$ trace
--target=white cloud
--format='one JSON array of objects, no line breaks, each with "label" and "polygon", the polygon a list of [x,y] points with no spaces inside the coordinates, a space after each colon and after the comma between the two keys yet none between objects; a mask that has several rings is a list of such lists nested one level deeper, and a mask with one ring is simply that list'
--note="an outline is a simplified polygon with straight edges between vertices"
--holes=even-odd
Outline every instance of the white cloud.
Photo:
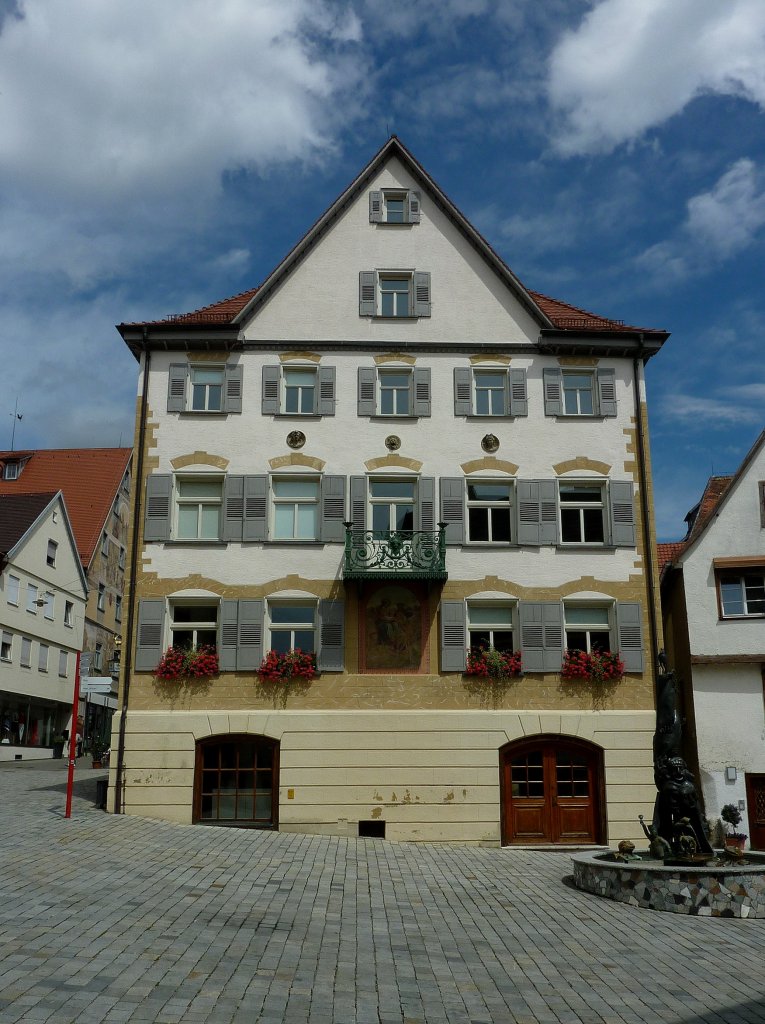
[{"label": "white cloud", "polygon": [[555,134],[555,147],[564,154],[606,152],[627,141],[638,139],[648,130],[680,112],[692,99],[707,92],[742,97],[765,108],[765,6],[761,0],[632,0],[602,0],[591,9],[576,29],[565,33],[551,54],[549,64],[548,97],[553,107],[563,116],[563,128]]},{"label": "white cloud", "polygon": [[661,413],[666,420],[679,421],[688,426],[694,426],[700,430],[708,429],[710,424],[720,425],[755,424],[762,421],[762,407],[746,407],[735,397],[728,401],[711,397],[699,397],[680,393],[666,394],[661,402]]},{"label": "white cloud", "polygon": [[730,167],[709,191],[701,193],[688,200],[686,219],[673,238],[658,243],[645,250],[638,258],[638,264],[657,278],[668,284],[709,268],[716,263],[731,257],[751,244],[765,223],[765,179],[752,160],[743,157]]}]

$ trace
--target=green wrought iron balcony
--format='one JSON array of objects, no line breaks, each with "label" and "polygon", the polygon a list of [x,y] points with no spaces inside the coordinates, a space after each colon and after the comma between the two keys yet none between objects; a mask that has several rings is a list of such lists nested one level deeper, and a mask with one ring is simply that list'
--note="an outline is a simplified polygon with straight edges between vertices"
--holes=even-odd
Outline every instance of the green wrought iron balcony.
[{"label": "green wrought iron balcony", "polygon": [[418,579],[447,580],[445,530],[447,525],[439,522],[437,531],[391,531],[383,533],[376,531],[355,531],[350,523],[345,523],[346,532],[343,577],[347,579]]}]

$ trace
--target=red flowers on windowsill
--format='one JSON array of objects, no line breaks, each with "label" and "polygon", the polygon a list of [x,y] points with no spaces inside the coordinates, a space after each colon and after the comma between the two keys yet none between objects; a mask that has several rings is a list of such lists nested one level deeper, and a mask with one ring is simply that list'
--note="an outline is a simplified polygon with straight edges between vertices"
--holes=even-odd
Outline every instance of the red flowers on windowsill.
[{"label": "red flowers on windowsill", "polygon": [[275,682],[279,681],[288,682],[294,679],[299,679],[308,681],[313,679],[317,676],[316,657],[313,652],[306,652],[299,649],[295,649],[282,653],[270,649],[257,671],[261,682]]},{"label": "red flowers on windowsill", "polygon": [[171,647],[165,652],[155,670],[155,677],[165,681],[179,681],[185,679],[207,679],[218,674],[219,670],[219,664],[217,652],[213,646],[202,646],[183,649]]},{"label": "red flowers on windowsill", "polygon": [[522,673],[521,651],[509,652],[498,651],[491,647],[481,647],[468,650],[465,675],[497,680],[519,677]]},{"label": "red flowers on windowsill", "polygon": [[605,652],[587,652],[579,650],[571,650],[567,649],[564,653],[561,675],[564,680],[581,680],[599,683],[603,682],[620,680],[623,676],[625,668],[624,663],[619,657],[617,653]]}]

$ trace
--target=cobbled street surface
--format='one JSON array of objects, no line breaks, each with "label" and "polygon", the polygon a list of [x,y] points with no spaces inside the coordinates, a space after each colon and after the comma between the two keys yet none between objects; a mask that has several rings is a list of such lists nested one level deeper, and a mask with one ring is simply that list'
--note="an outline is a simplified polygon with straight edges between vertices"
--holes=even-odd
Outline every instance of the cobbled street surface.
[{"label": "cobbled street surface", "polygon": [[53,1021],[57,1024],[131,1021],[290,1024],[492,1024],[510,1022],[550,1024],[664,1022],[699,1024],[765,1023],[765,921],[700,919],[636,909],[579,893],[567,884],[571,864],[566,854],[406,844],[175,825],[105,813],[94,808],[95,780],[106,775],[78,765],[73,818],[64,819],[65,762],[0,764],[0,1022]]}]

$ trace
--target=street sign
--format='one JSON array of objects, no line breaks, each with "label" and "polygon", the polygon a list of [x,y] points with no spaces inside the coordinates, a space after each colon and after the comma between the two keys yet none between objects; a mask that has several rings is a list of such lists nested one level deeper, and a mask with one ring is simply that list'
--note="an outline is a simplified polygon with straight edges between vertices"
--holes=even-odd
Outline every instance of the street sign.
[{"label": "street sign", "polygon": [[96,693],[110,693],[113,683],[111,676],[103,677],[93,677],[81,678],[81,691],[82,695]]}]

